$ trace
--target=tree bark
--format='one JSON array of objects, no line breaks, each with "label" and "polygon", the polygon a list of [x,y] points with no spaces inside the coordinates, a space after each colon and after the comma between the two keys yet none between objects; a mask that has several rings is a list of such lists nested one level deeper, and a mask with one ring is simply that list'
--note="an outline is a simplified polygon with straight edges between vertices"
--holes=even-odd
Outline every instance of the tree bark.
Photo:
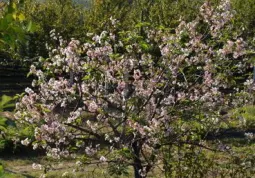
[{"label": "tree bark", "polygon": [[142,163],[140,157],[140,153],[141,147],[138,141],[135,141],[132,145],[133,150],[134,154],[134,166],[133,164],[134,170],[134,174],[135,178],[144,178],[140,173],[142,169]]}]

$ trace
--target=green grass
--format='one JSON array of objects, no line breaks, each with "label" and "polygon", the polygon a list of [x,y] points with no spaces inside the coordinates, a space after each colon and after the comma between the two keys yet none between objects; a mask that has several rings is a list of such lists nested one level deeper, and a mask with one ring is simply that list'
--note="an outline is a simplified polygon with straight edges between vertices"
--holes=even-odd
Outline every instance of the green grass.
[{"label": "green grass", "polygon": [[[13,157],[15,158],[9,158],[1,159],[0,161],[3,165],[5,169],[5,174],[1,177],[0,175],[0,178],[6,178],[10,177],[15,178],[34,178],[39,177],[42,173],[43,175],[43,170],[36,170],[32,169],[32,165],[35,161],[35,163],[45,164],[49,163],[52,164],[52,170],[48,173],[47,174],[47,178],[55,178],[62,177],[63,174],[66,173],[65,177],[70,178],[83,178],[90,177],[90,178],[94,177],[99,178],[112,177],[107,172],[104,166],[99,167],[94,165],[89,165],[85,167],[81,168],[78,171],[74,172],[72,171],[77,168],[74,161],[62,160],[64,161],[58,162],[52,160],[48,160],[44,157],[36,158],[37,157],[25,158]],[[130,177],[133,177],[132,172],[130,172]],[[132,171],[131,167],[129,171]],[[122,178],[121,175],[120,178]]]},{"label": "green grass", "polygon": [[[63,160],[59,162],[52,160],[50,160],[44,157],[33,157],[29,158],[15,157],[12,158],[8,158],[0,159],[0,161],[3,165],[5,172],[4,176],[0,177],[1,178],[36,178],[43,174],[43,170],[36,170],[32,169],[32,165],[35,161],[35,163],[45,164],[49,163],[52,164],[52,170],[47,173],[47,178],[57,178],[62,177],[63,174],[67,172],[65,178],[94,178],[92,177],[99,178],[134,178],[133,172],[133,168],[129,166],[128,170],[129,176],[113,176],[108,173],[105,165],[98,166],[96,165],[88,165],[81,168],[75,172],[72,171],[77,168],[74,161],[68,160]],[[159,177],[159,178],[163,177],[163,173],[160,169],[155,169],[152,173],[147,176],[150,178],[155,178]]]},{"label": "green grass", "polygon": [[[44,170],[33,170],[32,167],[33,162],[43,164],[51,163],[53,169],[47,174],[47,178],[57,178],[61,177],[67,171],[65,178],[116,178],[124,178],[133,177],[133,171],[132,167],[128,167],[129,176],[112,176],[107,173],[106,166],[89,165],[81,168],[75,172],[72,171],[76,168],[75,162],[70,160],[63,160],[60,162],[53,161],[48,159],[44,157],[32,157],[28,158],[16,157],[11,158],[5,158],[0,160],[3,165],[4,170],[4,174],[1,174],[1,166],[0,169],[0,178],[35,178],[40,177]],[[255,143],[246,142],[241,139],[232,138],[220,140],[225,144],[227,144],[231,147],[229,152],[214,152],[207,150],[205,150],[208,158],[213,158],[213,161],[218,165],[212,169],[211,173],[227,172],[232,171],[227,167],[231,163],[233,168],[237,169],[247,169],[240,167],[241,162],[249,162],[249,160],[252,160],[255,154]],[[164,178],[163,172],[157,169],[147,177],[154,178]],[[213,178],[214,176],[212,175],[207,178]],[[254,176],[250,172],[251,177]]]}]

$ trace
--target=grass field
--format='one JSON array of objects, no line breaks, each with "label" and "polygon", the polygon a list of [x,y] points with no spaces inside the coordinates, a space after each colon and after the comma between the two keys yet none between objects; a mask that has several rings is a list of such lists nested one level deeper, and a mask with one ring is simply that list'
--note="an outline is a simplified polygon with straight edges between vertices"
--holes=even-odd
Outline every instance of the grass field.
[{"label": "grass field", "polygon": [[[0,178],[33,178],[40,177],[41,174],[43,174],[43,170],[36,170],[32,168],[32,164],[35,163],[42,164],[49,163],[52,165],[51,170],[47,175],[48,178],[68,177],[69,178],[108,178],[115,177],[110,175],[107,172],[106,166],[89,165],[78,170],[74,172],[73,170],[77,168],[74,161],[68,160],[64,160],[57,162],[53,160],[49,160],[44,157],[2,157],[0,160],[4,168],[4,174],[1,174],[1,168],[0,171]],[[228,164],[232,161],[238,161],[236,160],[232,160],[238,157],[240,161],[248,161],[255,156],[255,143],[244,143],[243,139],[235,138],[222,140],[225,142],[228,142],[231,147],[232,152],[235,156],[229,154],[224,152],[219,152],[217,153],[209,151],[208,152],[207,156],[213,158],[220,164],[224,167],[226,167],[225,172],[232,171],[227,169]],[[164,177],[164,173],[158,169],[155,169],[148,177],[162,178]],[[133,178],[133,171],[131,166],[128,171],[130,175],[126,176],[114,176],[121,178],[128,177]],[[209,177],[214,178],[214,173],[216,174],[224,169],[218,170],[215,168],[211,172]],[[252,178],[255,177],[251,172],[248,177]],[[231,165],[235,168],[235,164]],[[236,162],[236,166],[240,166],[237,164]],[[239,169],[244,169],[243,167]]]}]

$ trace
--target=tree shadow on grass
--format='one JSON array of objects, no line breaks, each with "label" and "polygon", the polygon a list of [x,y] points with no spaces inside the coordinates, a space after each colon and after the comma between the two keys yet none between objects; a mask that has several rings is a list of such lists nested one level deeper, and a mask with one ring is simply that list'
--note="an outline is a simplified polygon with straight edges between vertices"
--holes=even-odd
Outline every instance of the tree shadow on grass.
[{"label": "tree shadow on grass", "polygon": [[25,178],[35,178],[35,177],[24,173],[20,173],[7,169],[5,169],[5,172],[8,174],[14,175],[11,177],[15,178],[13,176],[17,175],[18,176],[23,176]]}]

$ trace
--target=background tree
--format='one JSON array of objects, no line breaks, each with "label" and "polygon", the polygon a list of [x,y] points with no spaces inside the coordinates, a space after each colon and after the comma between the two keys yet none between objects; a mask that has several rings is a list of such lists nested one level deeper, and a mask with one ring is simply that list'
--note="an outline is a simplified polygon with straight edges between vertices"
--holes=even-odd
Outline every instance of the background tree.
[{"label": "background tree", "polygon": [[32,58],[40,56],[44,57],[48,57],[46,43],[48,47],[55,47],[59,45],[59,39],[52,39],[51,36],[53,31],[59,37],[63,40],[74,38],[82,39],[87,32],[84,28],[85,19],[84,14],[85,14],[85,10],[82,6],[77,4],[71,0],[56,0],[58,1],[48,0],[42,2],[26,0],[23,9],[22,8],[23,13],[27,15],[28,20],[30,20],[36,25],[36,30],[32,33],[28,34],[28,41],[26,45],[23,45],[22,55],[27,58]]}]

